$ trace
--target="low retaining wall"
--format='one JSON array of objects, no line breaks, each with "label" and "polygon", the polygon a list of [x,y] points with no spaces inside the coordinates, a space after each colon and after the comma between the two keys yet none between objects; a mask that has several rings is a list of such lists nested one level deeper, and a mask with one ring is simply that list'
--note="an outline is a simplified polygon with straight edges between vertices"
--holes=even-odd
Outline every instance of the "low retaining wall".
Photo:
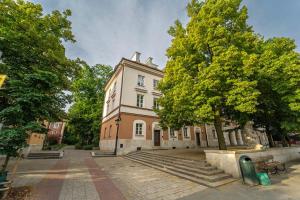
[{"label": "low retaining wall", "polygon": [[255,158],[272,155],[274,158],[274,160],[279,161],[284,163],[290,161],[300,159],[300,147],[290,147],[288,148],[273,148],[266,150],[241,150],[237,151],[227,150],[204,150],[204,151],[206,155],[206,161],[212,165],[218,167],[218,168],[223,170],[227,173],[232,175],[234,178],[238,178],[241,176],[240,171],[239,163],[239,159],[242,155],[246,155],[250,157],[251,158]]}]

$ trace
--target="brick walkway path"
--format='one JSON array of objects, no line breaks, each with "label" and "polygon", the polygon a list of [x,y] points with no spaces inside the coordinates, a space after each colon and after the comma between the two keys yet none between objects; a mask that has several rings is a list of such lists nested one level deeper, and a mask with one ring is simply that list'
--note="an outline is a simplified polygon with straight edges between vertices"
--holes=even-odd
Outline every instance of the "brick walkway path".
[{"label": "brick walkway path", "polygon": [[66,160],[58,160],[54,167],[52,168],[50,172],[48,172],[41,182],[34,187],[33,192],[32,200],[55,200],[59,198],[62,186],[66,175],[69,162]]},{"label": "brick walkway path", "polygon": [[190,181],[173,176],[166,173],[120,157],[115,158],[95,158],[96,163],[107,173],[109,177],[113,182],[121,191],[127,200],[174,200],[186,196],[190,195],[196,192],[199,192],[207,188],[207,187],[194,183]]}]

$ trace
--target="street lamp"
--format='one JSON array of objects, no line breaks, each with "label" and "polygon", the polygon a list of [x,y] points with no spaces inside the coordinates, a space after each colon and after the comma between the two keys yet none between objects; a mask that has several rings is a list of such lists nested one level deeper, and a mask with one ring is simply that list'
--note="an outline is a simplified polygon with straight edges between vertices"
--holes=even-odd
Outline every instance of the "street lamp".
[{"label": "street lamp", "polygon": [[118,143],[119,131],[119,126],[121,122],[121,119],[119,115],[118,117],[115,121],[116,127],[117,125],[117,130],[115,144],[114,155],[117,155],[117,147]]}]

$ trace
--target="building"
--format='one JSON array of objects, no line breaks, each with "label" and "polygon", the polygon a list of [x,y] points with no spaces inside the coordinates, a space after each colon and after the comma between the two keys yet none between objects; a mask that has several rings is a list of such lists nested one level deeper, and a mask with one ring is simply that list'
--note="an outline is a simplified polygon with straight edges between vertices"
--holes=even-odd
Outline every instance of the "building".
[{"label": "building", "polygon": [[57,144],[61,144],[63,138],[65,126],[65,122],[50,122],[48,125],[48,131],[47,135],[48,141],[54,140]]},{"label": "building", "polygon": [[[105,97],[99,147],[103,151],[114,151],[117,145],[117,154],[124,154],[141,149],[170,148],[184,148],[207,147],[214,147],[218,146],[216,131],[212,125],[194,126],[183,127],[179,130],[175,130],[168,128],[168,130],[163,130],[159,125],[159,118],[153,109],[158,107],[157,99],[162,95],[157,88],[158,81],[163,78],[164,74],[153,62],[153,60],[150,56],[143,64],[140,59],[141,53],[135,52],[131,59],[122,58],[118,65],[117,65],[111,78],[107,83],[105,87]],[[242,137],[241,131],[236,128],[232,123],[228,126],[224,126],[224,134],[227,145],[245,145],[245,138]],[[116,146],[116,137],[118,135],[118,143]],[[265,143],[265,135],[261,136]]]}]

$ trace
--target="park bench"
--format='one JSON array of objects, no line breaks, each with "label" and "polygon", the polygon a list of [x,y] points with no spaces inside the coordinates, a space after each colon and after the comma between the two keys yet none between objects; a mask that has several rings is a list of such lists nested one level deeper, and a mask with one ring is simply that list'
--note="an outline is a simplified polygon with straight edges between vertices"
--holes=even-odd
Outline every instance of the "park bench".
[{"label": "park bench", "polygon": [[286,168],[285,163],[282,163],[278,161],[274,161],[274,157],[271,155],[267,155],[269,156],[264,156],[256,158],[253,158],[252,161],[254,162],[257,172],[264,172],[274,174],[278,174],[281,172],[287,172]]}]

